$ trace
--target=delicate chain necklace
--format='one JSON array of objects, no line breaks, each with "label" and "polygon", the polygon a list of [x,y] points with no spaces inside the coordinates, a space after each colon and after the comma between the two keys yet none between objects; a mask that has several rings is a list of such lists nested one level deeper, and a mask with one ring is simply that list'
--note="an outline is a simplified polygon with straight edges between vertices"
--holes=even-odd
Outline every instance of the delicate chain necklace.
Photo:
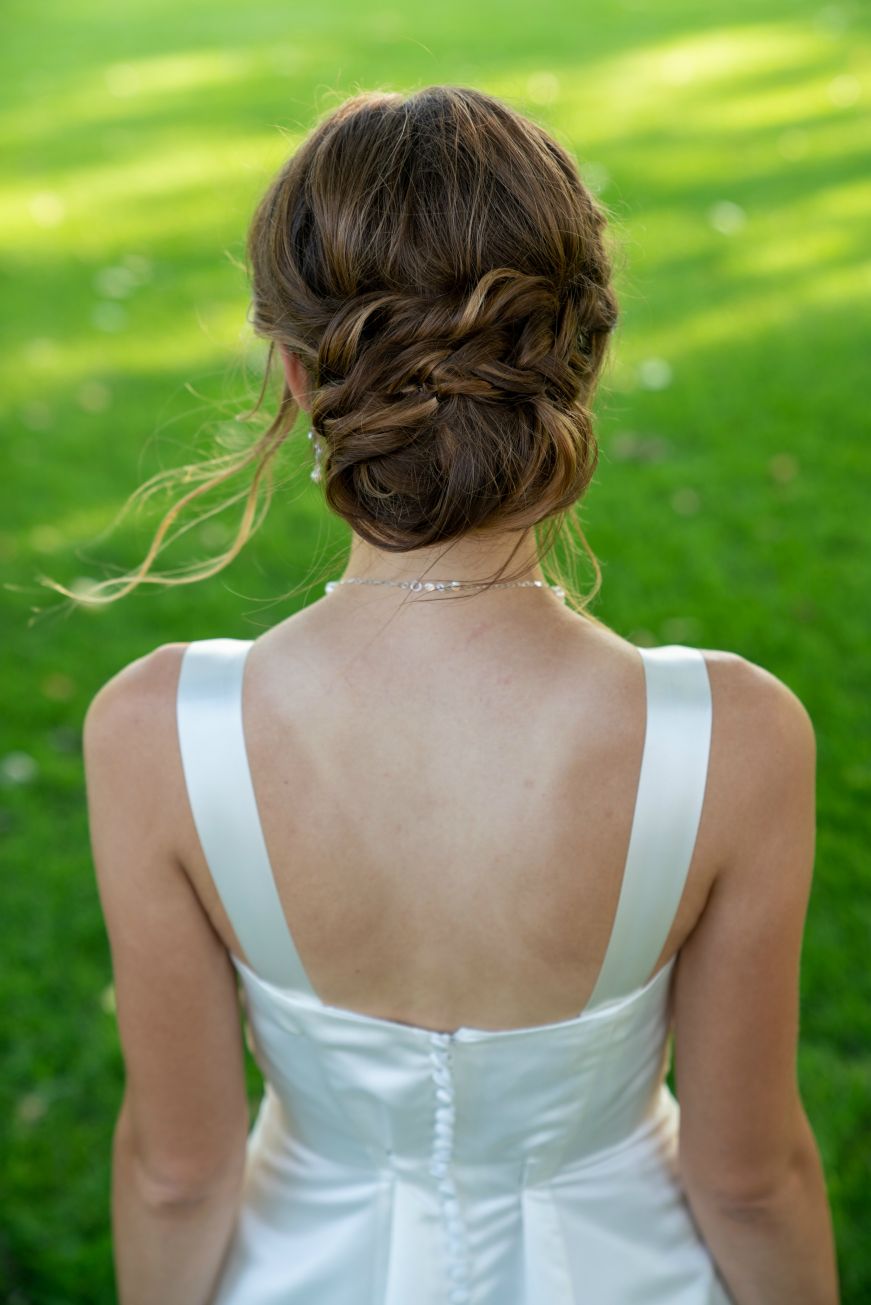
[{"label": "delicate chain necklace", "polygon": [[[416,594],[444,589],[473,589],[486,583],[480,579],[414,579],[361,579],[355,576],[343,576],[342,579],[330,579],[324,587],[325,594],[330,594],[341,585],[389,585],[401,589],[409,589]],[[552,589],[559,598],[565,599],[565,591],[562,585],[547,585],[543,579],[506,579],[492,584],[490,589]],[[308,431],[308,437],[315,451],[315,467],[312,472],[312,480],[320,480],[323,473],[323,450],[313,431]]]},{"label": "delicate chain necklace", "polygon": [[[414,592],[444,590],[454,590],[464,587],[475,587],[486,582],[434,581],[395,581],[366,578],[345,577],[340,579],[330,581],[325,586],[325,593],[329,594],[340,584],[378,584],[406,588]],[[548,587],[561,599],[565,599],[565,590],[560,584],[547,584],[543,581],[538,579],[515,582],[497,582],[489,587],[495,588],[508,587],[534,587],[541,588]]]},{"label": "delicate chain necklace", "polygon": [[[346,577],[325,583],[325,593],[329,594],[340,584],[378,584],[406,588],[415,592],[423,591],[456,590],[462,587],[475,587],[486,582],[434,581],[395,581],[367,578]],[[313,430],[309,430],[308,437],[313,445],[315,457],[315,465],[310,477],[317,482],[322,479],[322,452],[321,441],[315,437]],[[495,588],[510,587],[545,587],[545,582],[537,579],[514,582],[497,582],[489,587]],[[557,584],[546,585],[560,598],[564,600],[566,595],[563,587]]]}]

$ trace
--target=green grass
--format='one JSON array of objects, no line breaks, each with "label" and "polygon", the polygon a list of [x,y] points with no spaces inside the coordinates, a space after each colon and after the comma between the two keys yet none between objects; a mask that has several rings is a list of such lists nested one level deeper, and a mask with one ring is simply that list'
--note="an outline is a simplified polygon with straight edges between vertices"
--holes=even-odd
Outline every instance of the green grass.
[{"label": "green grass", "polygon": [[[438,81],[478,85],[537,117],[572,151],[614,215],[622,318],[597,408],[602,455],[581,519],[605,573],[596,614],[636,643],[683,642],[738,651],[782,677],[808,706],[818,737],[818,856],[802,966],[801,1088],[826,1168],[847,1305],[871,1298],[871,1019],[869,821],[871,790],[869,448],[860,362],[868,329],[870,192],[867,41],[857,4],[633,0],[603,6],[440,3],[423,11],[269,4],[47,3],[40,10],[9,0],[0,84],[0,135],[9,167],[0,197],[6,309],[0,369],[6,403],[2,530],[3,705],[0,726],[2,997],[9,1034],[3,1049],[0,1289],[7,1305],[100,1305],[113,1299],[108,1221],[109,1142],[121,1088],[121,1064],[109,993],[112,973],[89,859],[80,740],[82,716],[96,689],[124,664],[163,642],[228,633],[250,638],[307,600],[281,596],[307,578],[312,557],[347,540],[345,527],[326,518],[307,474],[309,447],[301,424],[291,446],[299,477],[240,559],[214,581],[169,592],[146,586],[117,607],[30,622],[31,608],[55,603],[34,581],[42,571],[66,584],[140,561],[156,516],[128,521],[98,540],[137,483],[202,448],[216,401],[226,416],[251,404],[263,353],[245,325],[247,290],[239,266],[247,220],[269,178],[318,113],[363,86],[407,90]],[[191,533],[160,565],[213,553],[229,535],[221,517]]]}]

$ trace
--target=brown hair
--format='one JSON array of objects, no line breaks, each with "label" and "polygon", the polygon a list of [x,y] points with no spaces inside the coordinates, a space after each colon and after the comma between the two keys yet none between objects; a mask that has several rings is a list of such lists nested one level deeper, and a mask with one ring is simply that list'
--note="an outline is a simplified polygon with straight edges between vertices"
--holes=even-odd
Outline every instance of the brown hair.
[{"label": "brown hair", "polygon": [[[481,530],[524,532],[544,522],[551,534],[539,551],[543,558],[592,479],[598,456],[590,405],[618,313],[605,241],[606,213],[585,186],[569,153],[538,125],[479,89],[440,85],[407,95],[377,90],[353,95],[328,114],[282,167],[256,208],[247,239],[254,331],[269,342],[264,380],[252,415],[260,408],[278,345],[299,357],[310,381],[311,428],[322,449],[322,488],[328,506],[368,542],[386,551],[412,551]],[[153,476],[137,494],[179,481],[200,482],[168,511],[138,572],[103,582],[79,601],[93,602],[99,589],[118,587],[108,602],[143,583],[191,583],[224,569],[252,534],[261,481],[271,499],[273,462],[300,412],[285,380],[275,418],[249,448]],[[254,464],[239,533],[226,553],[173,579],[148,573],[170,523],[188,503]],[[601,571],[577,524],[597,577],[592,593],[579,601],[564,576],[559,579],[582,611],[598,590]]]}]

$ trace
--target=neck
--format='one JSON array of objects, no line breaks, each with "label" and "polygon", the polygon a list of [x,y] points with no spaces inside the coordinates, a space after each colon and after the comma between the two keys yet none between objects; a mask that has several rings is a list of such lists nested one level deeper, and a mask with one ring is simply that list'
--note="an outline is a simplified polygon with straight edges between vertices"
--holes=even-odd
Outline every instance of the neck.
[{"label": "neck", "polygon": [[[353,533],[348,563],[341,578],[352,577],[393,581],[460,581],[465,583],[489,580],[503,564],[506,568],[504,579],[513,581],[538,579],[546,586],[547,581],[539,562],[533,536],[529,531],[518,547],[516,534],[509,535],[504,532],[497,536],[467,535],[448,544],[404,552],[392,552],[376,548]],[[369,586],[370,590],[382,590],[389,592],[388,586]]]}]

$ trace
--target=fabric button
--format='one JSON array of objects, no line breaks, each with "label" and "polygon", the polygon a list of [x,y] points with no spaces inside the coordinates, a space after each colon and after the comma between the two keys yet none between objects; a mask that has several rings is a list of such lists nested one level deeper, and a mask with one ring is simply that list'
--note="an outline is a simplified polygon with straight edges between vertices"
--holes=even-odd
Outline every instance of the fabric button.
[{"label": "fabric button", "polygon": [[429,1170],[437,1181],[447,1265],[446,1270],[450,1287],[449,1298],[450,1305],[467,1305],[470,1300],[466,1259],[466,1228],[454,1181],[450,1173],[454,1144],[455,1107],[453,1078],[448,1051],[451,1035],[432,1034],[430,1052],[431,1072],[435,1094],[433,1125],[433,1142]]}]

